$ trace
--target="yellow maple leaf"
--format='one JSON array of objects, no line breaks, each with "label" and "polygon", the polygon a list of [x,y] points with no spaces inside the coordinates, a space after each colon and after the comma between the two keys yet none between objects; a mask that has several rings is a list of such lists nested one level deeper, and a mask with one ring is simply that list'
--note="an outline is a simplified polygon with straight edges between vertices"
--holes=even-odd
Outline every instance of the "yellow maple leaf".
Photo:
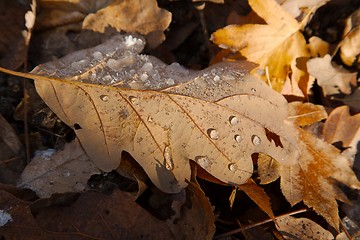
[{"label": "yellow maple leaf", "polygon": [[[212,34],[211,40],[222,48],[230,49],[233,51],[238,51],[249,60],[260,65],[251,72],[266,81],[268,81],[268,76],[273,88],[280,92],[286,79],[289,76],[291,80],[297,83],[305,95],[307,91],[307,78],[306,67],[303,60],[309,58],[309,53],[306,47],[306,42],[300,30],[302,25],[298,22],[279,5],[273,0],[249,0],[249,4],[258,15],[266,21],[267,25],[257,24],[231,25],[219,30]],[[267,69],[269,76],[264,74]]]}]

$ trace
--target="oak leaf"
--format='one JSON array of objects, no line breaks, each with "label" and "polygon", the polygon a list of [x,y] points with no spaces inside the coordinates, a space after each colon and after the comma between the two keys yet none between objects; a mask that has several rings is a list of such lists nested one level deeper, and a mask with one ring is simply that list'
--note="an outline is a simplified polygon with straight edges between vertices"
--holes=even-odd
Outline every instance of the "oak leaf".
[{"label": "oak leaf", "polygon": [[340,93],[349,94],[351,93],[351,85],[356,86],[356,78],[357,72],[351,73],[346,70],[339,67],[333,66],[331,62],[331,56],[327,54],[322,58],[315,58],[311,59],[307,62],[308,72],[317,79],[318,85],[322,87],[324,95],[331,95]]},{"label": "oak leaf", "polygon": [[[271,89],[263,82],[229,64],[220,65],[192,74],[176,66],[167,66],[156,59],[134,53],[141,50],[142,45],[141,40],[130,36],[117,36],[108,42],[95,48],[77,52],[57,61],[39,66],[32,72],[40,75],[29,74],[20,74],[34,79],[38,93],[56,114],[68,125],[74,129],[84,149],[99,168],[106,171],[117,169],[122,151],[127,151],[138,161],[155,185],[165,192],[178,192],[187,185],[186,180],[190,180],[190,171],[189,160],[192,159],[213,176],[228,184],[238,185],[246,182],[253,172],[252,153],[264,152],[283,164],[290,165],[295,163],[299,154],[296,143],[292,138],[290,127],[283,121],[287,116],[287,102],[282,96]],[[113,86],[98,85],[94,83],[113,84]],[[134,88],[140,87],[153,89],[140,90]],[[271,132],[276,141],[268,136]]]},{"label": "oak leaf", "polygon": [[254,24],[236,25],[230,25],[213,33],[210,39],[215,43],[223,48],[231,49],[233,51],[238,51],[249,60],[259,64],[259,67],[253,70],[252,73],[266,81],[268,80],[264,72],[268,69],[271,84],[274,89],[278,91],[282,90],[285,81],[288,76],[296,83],[303,82],[300,88],[306,96],[307,90],[307,76],[304,64],[298,59],[307,59],[309,55],[306,45],[306,41],[300,31],[301,25],[293,17],[283,10],[281,6],[277,4],[275,0],[268,0],[264,1],[254,0],[250,0],[249,4],[258,15],[266,21],[267,25]]}]

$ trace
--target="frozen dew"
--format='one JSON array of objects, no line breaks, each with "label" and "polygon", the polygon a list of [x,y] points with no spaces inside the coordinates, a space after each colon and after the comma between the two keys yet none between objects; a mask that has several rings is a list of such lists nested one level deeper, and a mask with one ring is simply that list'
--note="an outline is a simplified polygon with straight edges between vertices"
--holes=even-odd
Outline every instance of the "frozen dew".
[{"label": "frozen dew", "polygon": [[108,102],[109,98],[109,96],[107,95],[100,95],[100,99],[105,102]]},{"label": "frozen dew", "polygon": [[95,60],[99,60],[103,59],[103,54],[101,52],[97,51],[96,51],[92,54]]},{"label": "frozen dew", "polygon": [[172,158],[171,149],[169,146],[166,146],[164,150],[163,157],[164,155],[165,167],[166,169],[170,171],[173,170],[174,166]]},{"label": "frozen dew", "polygon": [[71,173],[66,171],[67,172],[63,172],[62,176],[63,174],[63,177],[68,177],[72,174]]},{"label": "frozen dew", "polygon": [[251,92],[256,92],[256,89],[255,88],[251,88]]},{"label": "frozen dew", "polygon": [[242,137],[239,135],[235,135],[234,138],[236,142],[241,142],[242,141]]},{"label": "frozen dew", "polygon": [[8,223],[8,222],[12,222],[13,220],[10,214],[4,211],[5,210],[0,210],[0,227],[1,227]]},{"label": "frozen dew", "polygon": [[151,123],[154,123],[154,121],[152,117],[150,116],[148,116],[147,121]]},{"label": "frozen dew", "polygon": [[216,75],[215,75],[213,79],[215,82],[221,81],[220,80],[220,76]]},{"label": "frozen dew", "polygon": [[232,163],[228,165],[228,169],[232,172],[235,172],[237,169],[238,168],[236,164],[234,163]]},{"label": "frozen dew", "polygon": [[138,98],[133,96],[129,96],[129,100],[131,103],[137,105],[135,104],[139,104],[139,102],[140,102]]},{"label": "frozen dew", "polygon": [[90,62],[86,59],[85,59],[71,63],[70,68],[71,66],[71,69],[75,71],[79,71],[84,70],[84,69],[89,63]]},{"label": "frozen dew", "polygon": [[211,163],[208,157],[206,156],[198,156],[194,158],[196,159],[195,160],[199,166],[200,166],[204,169],[208,169],[206,168],[210,167]]},{"label": "frozen dew", "polygon": [[129,87],[132,89],[144,89],[146,88],[143,81],[132,81],[129,83]]},{"label": "frozen dew", "polygon": [[208,128],[207,132],[210,138],[214,140],[215,140],[219,139],[220,135],[220,133],[215,129],[211,129],[213,128],[209,129]]},{"label": "frozen dew", "polygon": [[141,74],[140,77],[141,81],[146,81],[147,80],[149,76],[145,73]]},{"label": "frozen dew", "polygon": [[125,37],[125,43],[126,47],[131,47],[138,44],[138,45],[142,44],[142,40],[138,38],[134,37],[130,35],[126,36]]},{"label": "frozen dew", "polygon": [[237,125],[239,123],[239,119],[238,118],[234,116],[230,116],[229,119],[230,124],[233,125]]},{"label": "frozen dew", "polygon": [[151,62],[148,62],[144,63],[144,64],[141,69],[142,70],[148,72],[153,70],[153,64]]},{"label": "frozen dew", "polygon": [[264,76],[266,73],[264,69],[258,68],[256,71],[256,73],[262,76]]},{"label": "frozen dew", "polygon": [[251,139],[252,143],[256,146],[260,145],[261,141],[261,138],[260,137],[256,135],[252,135]]},{"label": "frozen dew", "polygon": [[175,84],[175,83],[174,79],[170,78],[169,78],[165,80],[166,82],[166,84],[170,86]]}]

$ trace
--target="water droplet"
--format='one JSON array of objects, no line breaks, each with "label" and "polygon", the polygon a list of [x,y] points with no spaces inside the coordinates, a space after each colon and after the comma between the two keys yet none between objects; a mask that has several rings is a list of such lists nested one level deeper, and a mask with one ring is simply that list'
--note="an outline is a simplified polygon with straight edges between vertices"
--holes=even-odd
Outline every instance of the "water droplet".
[{"label": "water droplet", "polygon": [[208,129],[207,132],[210,138],[214,140],[216,140],[220,137],[220,133],[215,129]]},{"label": "water droplet", "polygon": [[175,83],[174,79],[170,78],[166,79],[166,84],[169,85],[174,85]]},{"label": "water droplet", "polygon": [[139,99],[138,98],[133,96],[129,96],[129,100],[131,103],[136,105],[139,104]]},{"label": "water droplet", "polygon": [[251,88],[251,92],[256,92],[256,89],[255,88]]},{"label": "water droplet", "polygon": [[252,135],[251,139],[252,143],[256,146],[260,145],[261,141],[260,137],[256,135]]},{"label": "water droplet", "polygon": [[230,116],[229,119],[230,124],[233,125],[237,125],[239,122],[238,118],[234,116]]},{"label": "water droplet", "polygon": [[166,146],[164,150],[163,157],[164,155],[165,164],[165,168],[170,171],[171,170],[173,170],[174,166],[172,158],[171,149],[169,146]]},{"label": "water droplet", "polygon": [[105,102],[108,102],[109,98],[109,96],[107,95],[100,95],[100,99]]},{"label": "water droplet", "polygon": [[198,165],[205,169],[207,169],[211,164],[211,163],[208,157],[206,156],[197,156],[196,158],[195,156],[195,161],[196,161]]},{"label": "water droplet", "polygon": [[235,135],[234,138],[236,142],[241,142],[242,141],[242,137],[239,135]]},{"label": "water droplet", "polygon": [[235,172],[237,169],[238,168],[236,164],[234,163],[232,163],[228,165],[228,169],[232,172]]},{"label": "water droplet", "polygon": [[103,54],[101,52],[97,51],[96,50],[93,54],[93,56],[95,60],[99,60],[103,59]]},{"label": "water droplet", "polygon": [[215,82],[216,82],[220,81],[220,77],[217,75],[215,75],[213,79]]}]

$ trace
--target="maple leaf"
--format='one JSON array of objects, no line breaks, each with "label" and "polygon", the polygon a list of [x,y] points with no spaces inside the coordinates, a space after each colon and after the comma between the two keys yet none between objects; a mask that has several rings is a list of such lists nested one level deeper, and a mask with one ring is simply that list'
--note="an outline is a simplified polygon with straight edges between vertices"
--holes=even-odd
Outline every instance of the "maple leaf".
[{"label": "maple leaf", "polygon": [[339,67],[333,66],[331,62],[331,56],[327,54],[322,58],[315,58],[311,59],[307,62],[308,72],[317,79],[318,85],[322,87],[324,95],[329,95],[341,93],[347,94],[351,94],[351,85],[356,86],[356,78],[357,72],[351,73],[346,70]]},{"label": "maple leaf", "polygon": [[221,47],[230,49],[234,51],[238,51],[249,60],[259,64],[259,67],[253,70],[252,73],[260,77],[264,80],[267,80],[267,76],[263,74],[267,68],[269,74],[271,85],[276,90],[280,92],[288,75],[295,83],[299,84],[301,90],[306,96],[307,90],[307,76],[304,64],[304,59],[308,59],[309,55],[306,45],[306,41],[300,31],[301,25],[290,15],[286,12],[273,0],[249,0],[249,4],[258,15],[266,21],[267,25],[254,24],[236,25],[230,25],[213,33],[210,39]]}]

